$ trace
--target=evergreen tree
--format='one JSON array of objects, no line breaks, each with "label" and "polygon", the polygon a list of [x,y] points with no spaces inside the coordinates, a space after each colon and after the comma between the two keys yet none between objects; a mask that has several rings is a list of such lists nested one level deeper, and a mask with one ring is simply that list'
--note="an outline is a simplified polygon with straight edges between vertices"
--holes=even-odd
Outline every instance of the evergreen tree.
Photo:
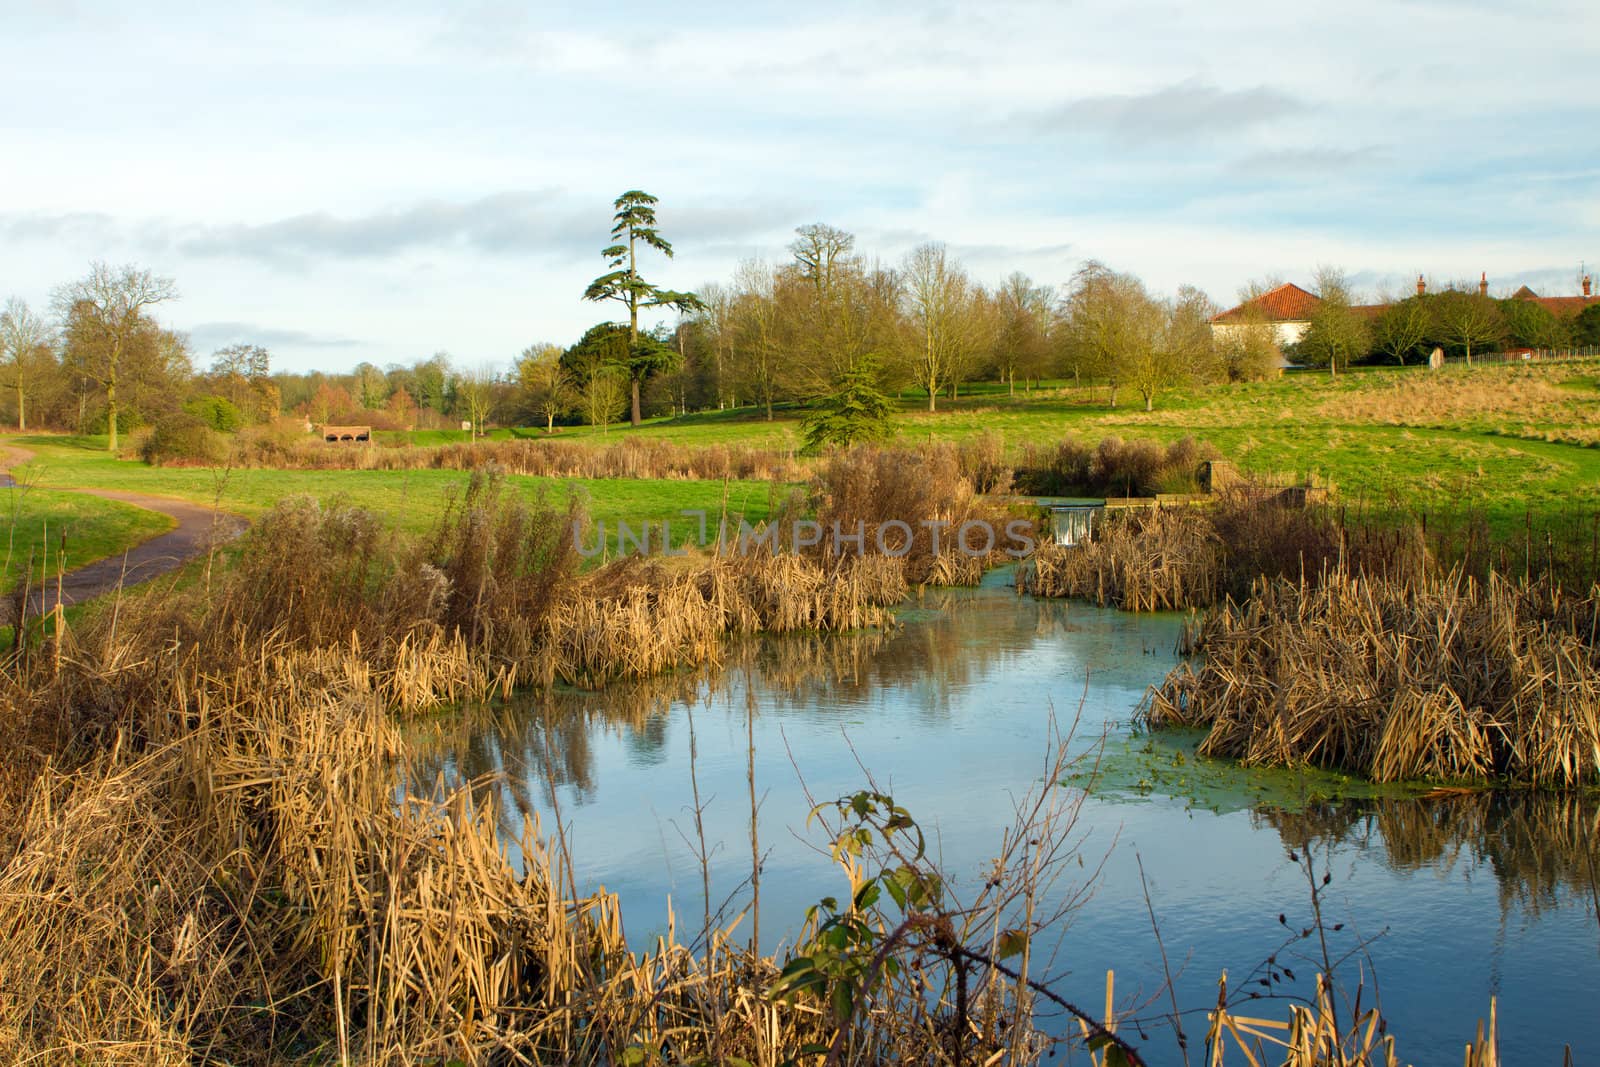
[{"label": "evergreen tree", "polygon": [[802,426],[808,450],[816,450],[831,444],[846,447],[860,441],[882,440],[891,435],[894,404],[878,387],[873,367],[864,365],[845,371],[840,377],[836,391],[823,398],[816,411],[805,419]]},{"label": "evergreen tree", "polygon": [[591,282],[584,294],[585,300],[617,300],[628,308],[629,351],[626,368],[631,385],[630,423],[637,427],[641,421],[640,385],[649,377],[676,364],[677,352],[653,336],[640,334],[637,317],[641,308],[669,307],[682,312],[703,310],[705,305],[695,294],[664,289],[644,280],[637,271],[638,246],[642,244],[673,257],[672,245],[657,231],[654,206],[659,199],[647,193],[636,190],[623,193],[615,202],[614,224],[610,232],[616,242],[602,250],[612,270]]}]

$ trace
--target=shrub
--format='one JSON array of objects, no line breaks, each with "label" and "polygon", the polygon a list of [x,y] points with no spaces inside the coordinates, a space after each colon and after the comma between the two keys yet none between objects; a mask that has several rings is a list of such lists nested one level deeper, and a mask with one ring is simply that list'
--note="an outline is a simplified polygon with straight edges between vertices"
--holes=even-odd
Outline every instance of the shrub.
[{"label": "shrub", "polygon": [[244,424],[244,417],[236,405],[221,396],[210,395],[193,397],[183,403],[182,410],[200,420],[214,430],[221,432],[230,433],[238,431]]},{"label": "shrub", "polygon": [[[831,548],[832,530],[864,535],[863,552],[876,551],[881,531],[885,548],[902,556],[907,582],[939,584],[978,584],[984,560],[953,548],[953,540],[965,522],[983,522],[996,532],[995,553],[1001,552],[1008,514],[998,505],[977,495],[971,480],[962,474],[956,448],[947,443],[910,449],[860,447],[833,455],[816,473],[811,486],[817,521],[828,534],[824,541]],[[904,529],[911,530],[910,544],[906,545]],[[944,529],[942,539],[934,530]]]},{"label": "shrub", "polygon": [[1149,440],[1127,441],[1114,436],[1103,439],[1092,448],[1083,442],[1069,438],[1043,448],[1026,446],[1016,472],[1019,490],[1046,495],[1125,496],[1149,496],[1161,493],[1192,493],[1200,491],[1199,474],[1205,463],[1222,455],[1210,444],[1186,437],[1165,446]]},{"label": "shrub", "polygon": [[149,465],[215,464],[226,458],[228,450],[227,444],[223,437],[203,420],[185,411],[162,417],[140,445],[140,457]]}]

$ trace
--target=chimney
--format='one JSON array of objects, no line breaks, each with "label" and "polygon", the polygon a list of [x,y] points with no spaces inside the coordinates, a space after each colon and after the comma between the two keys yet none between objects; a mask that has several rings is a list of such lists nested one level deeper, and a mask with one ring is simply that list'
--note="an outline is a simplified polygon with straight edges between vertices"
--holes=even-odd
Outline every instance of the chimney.
[{"label": "chimney", "polygon": [[1419,273],[1416,285],[1416,294],[1419,296],[1425,295],[1426,291],[1426,283],[1422,274]]},{"label": "chimney", "polygon": [[1592,294],[1592,286],[1591,277],[1586,274],[1582,280],[1582,292],[1585,299],[1590,298]]},{"label": "chimney", "polygon": [[1486,276],[1486,272],[1482,272],[1480,277],[1479,292],[1480,296],[1487,296],[1488,290],[1488,284]]}]

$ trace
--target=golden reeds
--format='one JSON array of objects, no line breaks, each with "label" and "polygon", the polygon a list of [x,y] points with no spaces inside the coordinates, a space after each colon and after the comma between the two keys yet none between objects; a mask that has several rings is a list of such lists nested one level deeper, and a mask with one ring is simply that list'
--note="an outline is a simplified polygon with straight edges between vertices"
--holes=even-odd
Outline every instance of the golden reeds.
[{"label": "golden reeds", "polygon": [[1208,726],[1200,752],[1261,764],[1315,764],[1352,770],[1377,781],[1495,777],[1542,786],[1564,787],[1594,784],[1600,764],[1600,657],[1595,644],[1595,619],[1600,616],[1600,588],[1583,598],[1567,596],[1550,583],[1519,583],[1492,574],[1483,584],[1457,572],[1407,581],[1353,576],[1341,570],[1317,582],[1262,582],[1244,604],[1229,602],[1205,619],[1198,639],[1204,661],[1198,670],[1180,666],[1151,697],[1145,712],[1150,723]]},{"label": "golden reeds", "polygon": [[708,558],[689,568],[670,568],[658,562],[624,558],[588,577],[564,608],[549,618],[546,671],[571,683],[595,684],[614,678],[641,678],[679,667],[715,662],[727,635],[753,632],[842,631],[893,624],[888,608],[907,593],[898,562],[882,557],[849,558],[826,563],[792,555],[754,555]]},{"label": "golden reeds", "polygon": [[1109,518],[1089,541],[1075,546],[1043,545],[1017,573],[1018,592],[1047,597],[1073,597],[1136,612],[1179,610],[1208,605],[1215,601],[1223,575],[1224,548],[1209,515],[1195,508],[1179,506],[1132,510]]}]

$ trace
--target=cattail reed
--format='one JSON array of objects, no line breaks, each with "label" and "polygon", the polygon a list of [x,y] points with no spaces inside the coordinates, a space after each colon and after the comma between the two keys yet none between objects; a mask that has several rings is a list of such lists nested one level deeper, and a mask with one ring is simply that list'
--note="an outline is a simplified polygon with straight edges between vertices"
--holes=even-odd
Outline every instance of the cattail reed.
[{"label": "cattail reed", "polygon": [[1206,617],[1197,642],[1204,662],[1180,666],[1150,698],[1144,713],[1150,723],[1208,727],[1200,752],[1256,764],[1313,764],[1355,771],[1374,780],[1496,778],[1550,788],[1595,785],[1600,757],[1600,656],[1595,637],[1600,610],[1600,587],[1575,597],[1549,582],[1526,583],[1492,575],[1482,583],[1459,572],[1404,581],[1334,572],[1316,582],[1263,581],[1243,604],[1230,601]]}]

